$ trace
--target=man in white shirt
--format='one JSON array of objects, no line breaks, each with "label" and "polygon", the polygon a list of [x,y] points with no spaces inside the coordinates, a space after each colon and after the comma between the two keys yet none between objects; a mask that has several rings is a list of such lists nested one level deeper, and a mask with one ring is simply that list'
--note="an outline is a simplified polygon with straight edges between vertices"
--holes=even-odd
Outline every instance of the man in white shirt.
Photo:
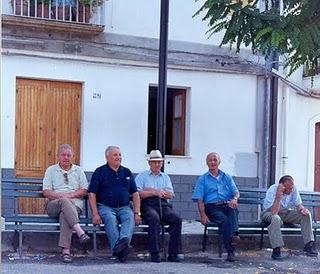
[{"label": "man in white shirt", "polygon": [[300,224],[304,243],[304,251],[307,256],[316,257],[318,253],[314,251],[314,236],[312,230],[312,223],[311,214],[308,209],[303,206],[299,192],[294,184],[294,180],[291,176],[285,175],[279,180],[279,184],[272,185],[267,191],[263,206],[264,210],[261,214],[262,221],[269,223],[268,230],[270,242],[273,249],[272,258],[276,260],[281,260],[284,258],[281,254],[281,248],[284,244],[280,228],[283,223],[296,224]]},{"label": "man in white shirt", "polygon": [[142,217],[149,226],[148,235],[149,250],[151,257],[151,261],[159,263],[161,260],[159,253],[159,237],[160,231],[159,226],[161,222],[169,225],[170,240],[169,243],[169,253],[168,260],[172,262],[179,262],[181,257],[181,238],[182,220],[174,210],[168,200],[174,197],[174,193],[170,177],[165,173],[161,171],[164,158],[159,150],[152,150],[148,161],[150,169],[139,174],[135,179],[141,200]]}]

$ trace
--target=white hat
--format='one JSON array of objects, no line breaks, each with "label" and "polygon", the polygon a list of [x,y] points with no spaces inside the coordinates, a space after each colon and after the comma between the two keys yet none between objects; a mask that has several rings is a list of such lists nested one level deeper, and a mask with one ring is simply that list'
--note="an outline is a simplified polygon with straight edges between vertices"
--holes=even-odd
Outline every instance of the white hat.
[{"label": "white hat", "polygon": [[164,160],[164,159],[160,151],[158,150],[152,150],[149,155],[149,157],[148,161],[160,161]]}]

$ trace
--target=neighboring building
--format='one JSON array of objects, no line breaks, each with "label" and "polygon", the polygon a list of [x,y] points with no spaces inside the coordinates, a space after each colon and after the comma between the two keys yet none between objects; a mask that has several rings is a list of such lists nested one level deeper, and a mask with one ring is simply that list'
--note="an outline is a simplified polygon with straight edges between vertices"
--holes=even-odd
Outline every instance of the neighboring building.
[{"label": "neighboring building", "polygon": [[[19,0],[5,0],[3,4],[2,27],[2,111],[1,115],[2,133],[1,159],[3,176],[42,177],[46,167],[54,162],[57,146],[61,143],[72,143],[77,154],[76,161],[89,173],[104,162],[104,150],[108,144],[117,144],[123,149],[123,163],[136,174],[147,168],[146,155],[155,145],[156,90],[158,79],[158,49],[160,1],[140,0],[109,0],[89,13],[77,2],[70,10],[68,6],[55,8],[53,2],[48,6],[33,7],[30,0],[22,7]],[[173,176],[177,193],[176,204],[190,202],[192,188],[195,178],[206,170],[205,157],[209,151],[218,151],[222,158],[222,169],[234,176],[240,185],[266,187],[269,183],[265,177],[268,164],[268,95],[265,66],[256,64],[255,59],[247,50],[239,55],[218,46],[222,35],[217,35],[208,40],[206,34],[207,27],[200,17],[191,18],[200,6],[200,2],[177,0],[170,2],[168,72],[167,148],[165,166],[166,171]],[[320,163],[320,99],[302,96],[282,83],[279,94],[278,115],[277,178],[284,173],[292,173],[303,190],[313,190],[317,178],[314,174]],[[184,218],[195,218],[195,211],[192,207],[179,210]]]}]

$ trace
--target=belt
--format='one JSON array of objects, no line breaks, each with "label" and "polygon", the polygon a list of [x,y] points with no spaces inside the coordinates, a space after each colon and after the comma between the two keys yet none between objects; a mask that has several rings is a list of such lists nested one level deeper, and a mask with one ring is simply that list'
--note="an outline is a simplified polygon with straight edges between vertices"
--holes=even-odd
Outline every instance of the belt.
[{"label": "belt", "polygon": [[219,201],[215,203],[207,203],[207,205],[216,206],[225,205],[229,203],[229,201]]}]

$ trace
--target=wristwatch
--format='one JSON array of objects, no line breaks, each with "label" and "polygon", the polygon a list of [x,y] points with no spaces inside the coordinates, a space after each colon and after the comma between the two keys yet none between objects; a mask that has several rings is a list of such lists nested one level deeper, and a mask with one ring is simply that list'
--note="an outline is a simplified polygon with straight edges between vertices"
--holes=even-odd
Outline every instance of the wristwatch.
[{"label": "wristwatch", "polygon": [[141,212],[134,212],[135,215],[141,216]]}]

